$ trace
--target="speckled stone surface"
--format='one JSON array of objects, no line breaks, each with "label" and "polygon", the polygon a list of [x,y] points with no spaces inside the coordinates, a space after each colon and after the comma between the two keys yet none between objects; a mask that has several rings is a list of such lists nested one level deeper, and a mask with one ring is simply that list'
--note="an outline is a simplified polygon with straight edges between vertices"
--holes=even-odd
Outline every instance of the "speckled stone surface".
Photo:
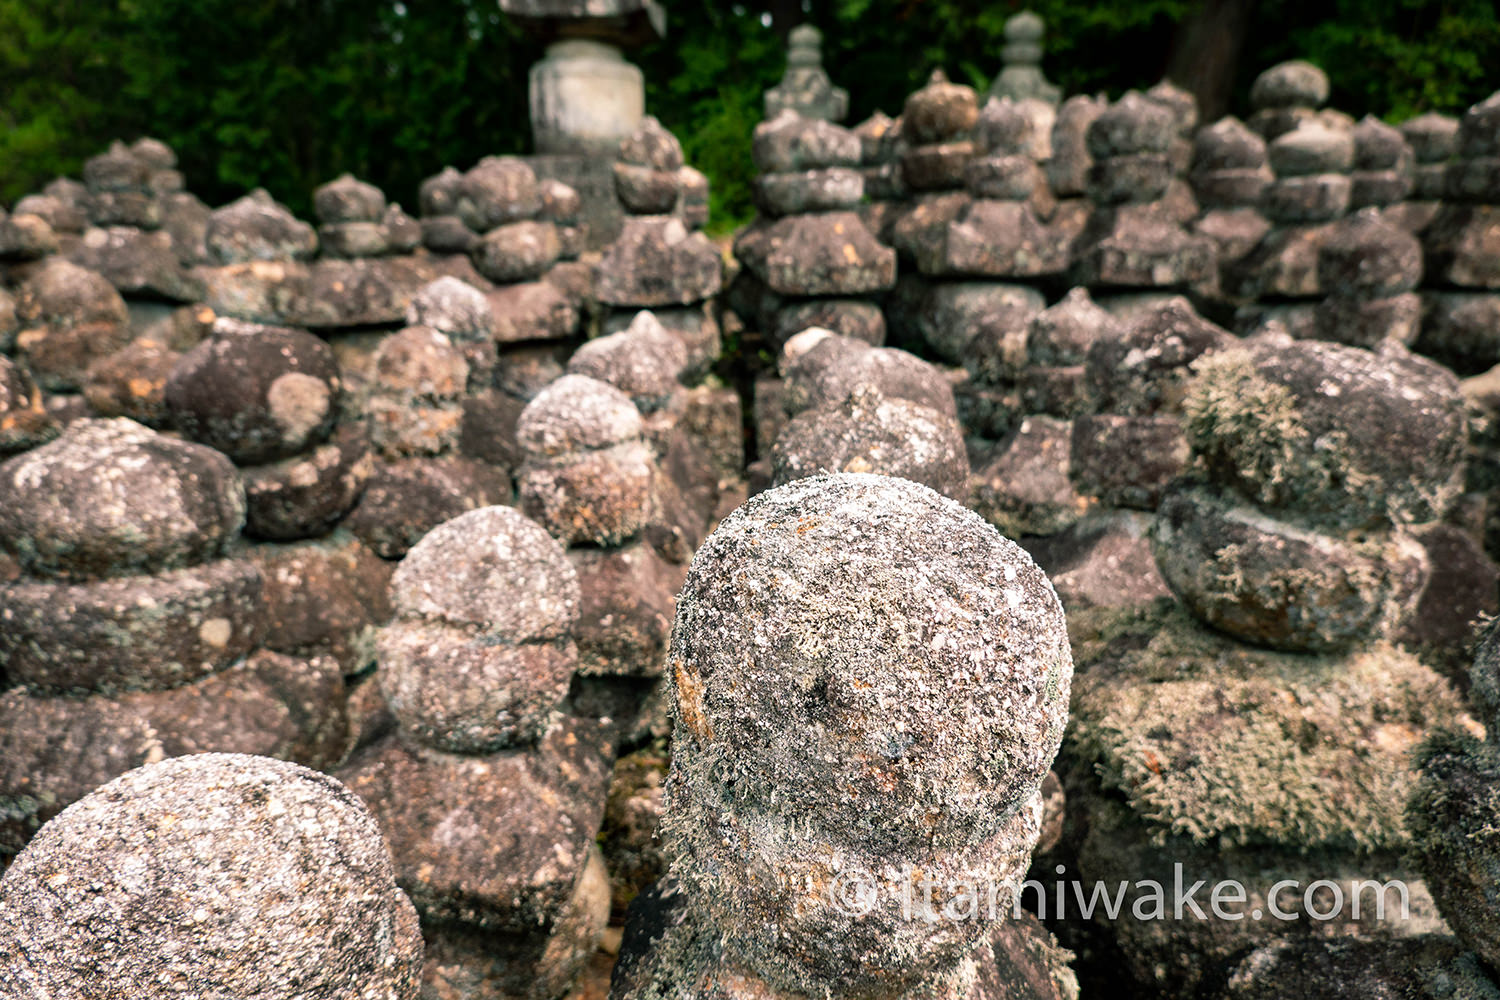
[{"label": "speckled stone surface", "polygon": [[218,556],[244,523],[245,503],[241,482],[228,458],[209,448],[164,437],[130,420],[77,420],[58,440],[0,464],[0,542],[32,575],[78,579],[178,568]]},{"label": "speckled stone surface", "polygon": [[[1045,577],[1025,553],[965,508],[916,483],[889,477],[849,474],[799,480],[757,496],[724,520],[699,550],[681,594],[668,657],[677,726],[663,833],[688,891],[733,963],[788,993],[881,996],[969,974],[958,968],[977,948],[991,924],[903,919],[899,888],[919,870],[941,881],[963,871],[999,882],[1024,870],[1042,825],[1040,786],[1062,737],[1072,665],[1060,603]],[[693,957],[670,945],[659,951],[651,977],[666,994],[701,974],[707,953]],[[881,892],[873,909],[857,914],[840,907],[826,887],[851,872],[866,873]]]},{"label": "speckled stone surface", "polygon": [[415,1000],[423,949],[414,907],[396,885],[391,856],[373,816],[356,797],[331,777],[288,763],[244,755],[206,754],[158,763],[130,772],[84,798],[43,829],[0,880],[0,963],[14,996],[180,998],[211,996],[321,1000]]},{"label": "speckled stone surface", "polygon": [[393,577],[391,592],[396,619],[378,638],[381,686],[403,731],[424,745],[456,753],[480,753],[536,740],[550,723],[550,714],[565,693],[578,657],[571,633],[579,612],[578,578],[558,543],[539,526],[511,508],[479,508],[437,527],[409,552]]}]

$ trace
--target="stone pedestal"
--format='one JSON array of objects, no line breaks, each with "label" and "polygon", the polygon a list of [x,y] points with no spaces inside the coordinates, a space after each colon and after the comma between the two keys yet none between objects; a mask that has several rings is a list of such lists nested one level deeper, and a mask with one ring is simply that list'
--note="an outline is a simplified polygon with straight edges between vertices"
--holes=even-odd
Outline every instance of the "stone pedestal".
[{"label": "stone pedestal", "polygon": [[530,111],[535,147],[538,153],[612,156],[621,140],[632,133],[645,113],[644,76],[639,68],[626,61],[618,46],[594,39],[567,38],[550,44],[545,57],[530,70]]}]

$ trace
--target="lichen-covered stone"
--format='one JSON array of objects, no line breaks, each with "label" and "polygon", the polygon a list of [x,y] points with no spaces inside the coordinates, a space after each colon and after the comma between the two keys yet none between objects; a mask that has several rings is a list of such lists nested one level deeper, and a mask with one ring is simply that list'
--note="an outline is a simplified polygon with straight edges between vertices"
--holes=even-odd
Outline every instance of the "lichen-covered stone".
[{"label": "lichen-covered stone", "polygon": [[495,331],[495,319],[488,301],[477,288],[455,277],[447,276],[423,286],[412,298],[405,317],[407,326],[431,328],[447,336],[456,343],[480,342],[492,339]]},{"label": "lichen-covered stone", "polygon": [[176,424],[188,437],[213,447],[242,464],[259,464],[289,457],[324,440],[334,425],[342,382],[337,363],[327,344],[303,331],[220,319],[211,337],[185,354],[166,383],[166,401]]},{"label": "lichen-covered stone", "polygon": [[51,577],[86,578],[173,569],[206,561],[219,555],[244,523],[245,499],[237,474],[227,459],[211,449],[164,437],[126,419],[74,421],[58,440],[0,464],[0,542],[30,574]]},{"label": "lichen-covered stone", "polygon": [[792,416],[805,410],[844,403],[862,386],[874,386],[888,399],[904,399],[952,417],[957,415],[951,386],[938,369],[912,354],[893,348],[873,348],[863,342],[824,333],[803,332],[802,349],[783,366],[786,380],[783,402],[784,411]]},{"label": "lichen-covered stone", "polygon": [[648,115],[643,118],[635,131],[621,141],[618,151],[618,158],[623,163],[667,171],[680,170],[684,164],[681,144],[672,133],[654,117]]},{"label": "lichen-covered stone", "polygon": [[1492,740],[1483,744],[1471,736],[1450,731],[1436,733],[1416,756],[1422,773],[1405,812],[1414,842],[1414,852],[1445,919],[1463,944],[1474,951],[1491,970],[1500,962],[1500,931],[1495,914],[1496,885],[1500,870],[1500,854],[1496,839],[1497,819],[1500,815],[1500,756]]},{"label": "lichen-covered stone", "polygon": [[263,190],[258,190],[212,213],[205,234],[205,246],[211,260],[218,264],[229,265],[259,261],[283,261],[307,259],[317,250],[316,234],[311,226],[298,220]]},{"label": "lichen-covered stone", "polygon": [[459,925],[486,932],[547,933],[564,910],[585,867],[603,812],[612,763],[597,745],[598,724],[564,718],[533,750],[482,755],[451,754],[387,739],[358,754],[337,775],[367,803],[380,821],[397,864],[397,877],[428,922]]},{"label": "lichen-covered stone", "polygon": [[638,438],[601,448],[541,460],[529,459],[518,475],[518,492],[521,509],[566,544],[619,545],[639,534],[646,527],[656,472],[650,450]]},{"label": "lichen-covered stone", "polygon": [[1086,363],[1089,351],[1097,341],[1119,338],[1124,333],[1123,326],[1111,314],[1094,303],[1086,289],[1074,288],[1056,304],[1037,314],[1031,321],[1026,338],[1027,361],[1034,365],[1073,365]]},{"label": "lichen-covered stone", "polygon": [[[451,211],[459,216],[469,228],[478,233],[485,233],[499,226],[534,217],[542,209],[535,173],[529,165],[518,157],[486,157],[460,179],[455,186]],[[429,201],[437,194],[434,188],[429,193]],[[440,210],[428,214],[447,214]]]},{"label": "lichen-covered stone", "polygon": [[319,187],[313,193],[314,209],[320,222],[327,224],[360,223],[380,223],[386,211],[386,200],[384,195],[376,186],[355,179],[351,174],[345,173],[335,180]]},{"label": "lichen-covered stone", "polygon": [[1214,627],[1245,641],[1277,649],[1326,651],[1344,649],[1373,636],[1388,635],[1403,622],[1431,571],[1423,549],[1407,535],[1376,533],[1365,539],[1347,539],[1298,520],[1275,520],[1257,508],[1206,489],[1184,486],[1171,490],[1161,501],[1154,530],[1154,548],[1162,576],[1193,613]]},{"label": "lichen-covered stone", "polygon": [[318,656],[332,656],[347,678],[374,666],[374,629],[387,621],[392,613],[388,591],[392,568],[349,533],[341,531],[325,538],[282,544],[261,544],[250,547],[245,556],[262,571],[266,648],[305,660]]},{"label": "lichen-covered stone", "polygon": [[1176,298],[1149,307],[1128,324],[1123,336],[1099,339],[1090,349],[1087,362],[1101,411],[1137,415],[1180,411],[1192,375],[1191,366],[1200,356],[1238,343],[1230,333],[1199,316],[1185,300]]},{"label": "lichen-covered stone", "polygon": [[1081,415],[1072,422],[1070,475],[1081,493],[1098,497],[1107,506],[1154,510],[1167,484],[1187,470],[1191,455],[1181,420],[1174,416],[1127,416],[1114,414]]},{"label": "lichen-covered stone", "polygon": [[853,167],[861,162],[860,136],[829,121],[806,117],[788,109],[768,118],[755,127],[752,142],[752,157],[756,168],[763,173],[785,173],[836,167]]},{"label": "lichen-covered stone", "polygon": [[160,690],[180,686],[227,667],[252,651],[262,634],[261,575],[251,563],[236,560],[218,560],[201,566],[148,576],[131,576],[74,585],[21,581],[0,587],[0,655],[6,661],[7,679],[35,694],[115,693],[132,690]]},{"label": "lichen-covered stone", "polygon": [[571,635],[579,607],[578,581],[560,546],[542,528],[508,507],[489,507],[469,512],[437,527],[412,548],[393,577],[391,591],[395,620],[379,637],[380,685],[403,732],[423,745],[454,753],[487,753],[505,746],[535,742],[551,725],[551,713],[564,696],[578,657]]},{"label": "lichen-covered stone", "polygon": [[1174,601],[1162,600],[1135,609],[1089,611],[1070,622],[1079,671],[1073,704],[1076,760],[1099,775],[1102,789],[1119,796],[1148,839],[1167,844],[1179,840],[1228,851],[1240,847],[1277,845],[1291,851],[1402,852],[1409,842],[1400,807],[1416,781],[1405,758],[1432,725],[1464,719],[1456,694],[1443,679],[1400,649],[1377,643],[1348,655],[1314,656],[1255,649],[1201,628]]},{"label": "lichen-covered stone", "polygon": [[1092,501],[1078,492],[1070,477],[1072,432],[1069,422],[1045,416],[1031,416],[1021,420],[1010,435],[987,455],[975,458],[973,474],[974,509],[1009,537],[1055,534],[1077,521],[1089,511]]},{"label": "lichen-covered stone", "polygon": [[589,341],[574,352],[567,365],[569,374],[583,375],[612,385],[627,395],[643,414],[659,410],[683,389],[679,379],[687,366],[687,353],[682,341],[668,332],[650,311],[637,314],[626,330]]},{"label": "lichen-covered stone", "polygon": [[330,769],[344,756],[347,740],[343,678],[332,659],[298,660],[261,650],[235,666],[167,691],[137,691],[116,695],[93,694],[76,697],[34,696],[17,686],[0,695],[0,856],[16,854],[44,822],[99,786],[133,768],[167,758],[212,752],[246,753],[297,761],[313,768]]},{"label": "lichen-covered stone", "polygon": [[876,386],[860,386],[843,402],[806,410],[792,418],[778,436],[771,452],[773,486],[825,473],[873,473],[915,481],[962,503],[968,498],[970,469],[960,426],[954,417],[904,399],[887,399]]},{"label": "lichen-covered stone", "polygon": [[890,288],[895,283],[896,252],[878,242],[856,213],[846,209],[758,222],[745,230],[735,241],[735,256],[774,292],[789,296],[839,296],[864,294]]},{"label": "lichen-covered stone", "polygon": [[330,440],[311,450],[271,464],[242,468],[246,496],[246,535],[280,542],[319,536],[332,529],[357,504],[375,469],[368,433],[358,425],[339,426]]},{"label": "lichen-covered stone", "polygon": [[642,431],[641,416],[626,395],[614,386],[586,375],[570,374],[554,382],[536,396],[523,414],[517,426],[517,441],[529,455],[549,457],[585,450],[600,449],[638,437]]},{"label": "lichen-covered stone", "polygon": [[40,832],[0,881],[0,956],[15,987],[40,996],[77,999],[98,993],[163,998],[201,995],[282,997],[291,988],[310,1000],[416,1000],[423,948],[415,910],[397,885],[389,851],[371,813],[335,779],[295,765],[244,755],[210,754],[168,761],[132,771],[78,802]]},{"label": "lichen-covered stone", "polygon": [[1500,992],[1472,953],[1467,953],[1451,938],[1433,934],[1404,940],[1320,939],[1263,946],[1245,957],[1234,969],[1224,994],[1225,1000],[1271,1000],[1294,995],[1310,1000],[1335,1000],[1355,996],[1397,996],[1423,1000],[1437,1000],[1449,997],[1464,1000],[1496,1000]]},{"label": "lichen-covered stone", "polygon": [[61,259],[48,260],[16,293],[15,316],[19,328],[14,340],[15,353],[42,387],[54,391],[76,391],[82,387],[89,365],[125,347],[131,340],[127,309],[122,298],[104,277]]},{"label": "lichen-covered stone", "polygon": [[83,392],[92,410],[101,417],[125,417],[152,427],[162,427],[170,417],[165,400],[166,383],[181,354],[157,340],[141,337],[114,354],[93,363],[85,374]]},{"label": "lichen-covered stone", "polygon": [[351,532],[384,559],[399,559],[431,529],[466,512],[482,507],[511,502],[513,492],[509,472],[486,464],[451,456],[405,459],[378,465],[357,505],[344,522]]},{"label": "lichen-covered stone", "polygon": [[941,69],[933,71],[926,86],[907,97],[901,120],[904,132],[914,144],[938,143],[967,132],[973,127],[979,116],[978,96],[972,87],[951,83]]},{"label": "lichen-covered stone", "polygon": [[579,673],[591,676],[659,677],[664,670],[667,638],[675,608],[676,593],[681,587],[683,570],[664,561],[650,545],[635,544],[616,549],[578,548],[568,552],[577,574],[580,602],[576,631]]},{"label": "lichen-covered stone", "polygon": [[484,276],[494,282],[506,284],[539,279],[559,257],[562,249],[556,226],[552,223],[523,220],[505,224],[490,230],[473,251],[474,266]]},{"label": "lichen-covered stone", "polygon": [[1376,353],[1340,345],[1272,338],[1248,342],[1245,347],[1203,360],[1184,408],[1188,438],[1216,476],[1264,507],[1302,511],[1339,529],[1364,526],[1384,521],[1421,523],[1437,519],[1459,490],[1465,429],[1462,398],[1453,374],[1398,347]]},{"label": "lichen-covered stone", "polygon": [[[841,474],[797,481],[755,497],[724,521],[700,549],[679,602],[669,655],[677,725],[664,831],[695,908],[698,931],[723,944],[697,956],[676,949],[692,943],[664,941],[652,960],[662,987],[695,982],[721,959],[776,991],[869,995],[946,982],[981,943],[990,925],[900,919],[898,888],[909,876],[892,863],[899,857],[940,879],[961,868],[999,878],[1021,870],[1040,830],[1039,788],[1061,732],[1071,668],[1060,605],[1032,561],[972,513],[917,484],[887,477]],[[880,872],[878,906],[860,916],[842,913],[819,886],[851,869]],[[937,723],[955,712],[974,721],[961,734]],[[796,932],[771,937],[756,931],[768,919]],[[1003,646],[987,640],[998,627],[1011,637]]]},{"label": "lichen-covered stone", "polygon": [[718,291],[723,280],[720,254],[703,234],[691,231],[675,216],[633,216],[626,218],[620,237],[605,250],[596,270],[596,293],[600,301],[611,306],[645,308],[688,304],[708,298]]},{"label": "lichen-covered stone", "polygon": [[1055,535],[1025,539],[1023,545],[1047,574],[1068,613],[1093,607],[1131,607],[1171,595],[1157,570],[1148,535],[1151,516],[1140,511],[1114,510],[1094,512]]}]

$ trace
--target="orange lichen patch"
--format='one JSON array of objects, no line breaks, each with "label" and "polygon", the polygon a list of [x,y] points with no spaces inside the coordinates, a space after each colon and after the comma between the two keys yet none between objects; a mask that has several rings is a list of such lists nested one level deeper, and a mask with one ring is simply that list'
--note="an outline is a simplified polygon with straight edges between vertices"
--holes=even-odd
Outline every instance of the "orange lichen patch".
[{"label": "orange lichen patch", "polygon": [[142,378],[134,378],[129,380],[128,384],[128,388],[132,395],[136,397],[143,398],[152,395],[157,389],[157,385],[150,380]]},{"label": "orange lichen patch", "polygon": [[702,708],[704,685],[701,676],[681,659],[674,659],[672,666],[677,689],[677,699],[680,720],[701,744],[713,740],[713,730]]}]

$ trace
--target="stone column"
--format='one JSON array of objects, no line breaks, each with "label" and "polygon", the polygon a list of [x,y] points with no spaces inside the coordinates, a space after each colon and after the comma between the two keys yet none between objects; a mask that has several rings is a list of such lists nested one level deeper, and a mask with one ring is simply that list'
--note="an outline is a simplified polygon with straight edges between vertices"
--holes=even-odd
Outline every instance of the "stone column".
[{"label": "stone column", "polygon": [[621,218],[609,169],[620,142],[635,131],[645,114],[644,75],[624,57],[623,50],[663,36],[665,28],[665,10],[654,0],[500,0],[500,8],[547,43],[546,54],[530,71],[530,112],[536,155],[529,161],[540,177],[559,180],[578,190],[590,230],[590,246],[597,249],[613,241],[619,233]]}]

